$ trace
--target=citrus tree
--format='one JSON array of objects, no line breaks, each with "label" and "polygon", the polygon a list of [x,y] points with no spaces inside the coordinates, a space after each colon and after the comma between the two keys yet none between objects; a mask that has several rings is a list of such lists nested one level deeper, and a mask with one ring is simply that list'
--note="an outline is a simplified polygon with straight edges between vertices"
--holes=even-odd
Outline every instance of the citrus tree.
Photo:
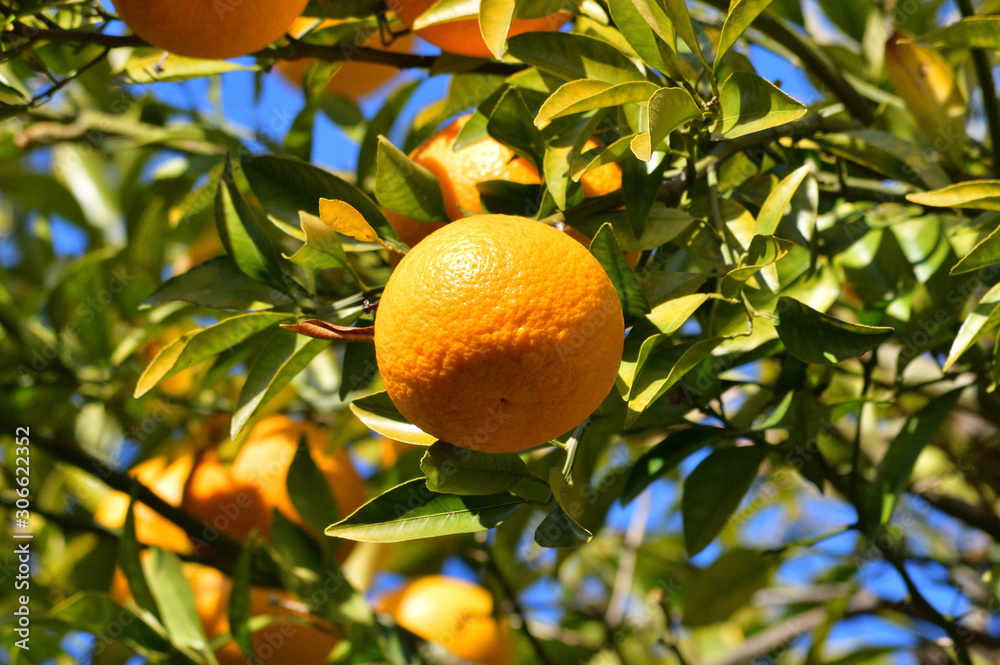
[{"label": "citrus tree", "polygon": [[963,0],[691,0],[6,0],[0,4],[0,412],[5,516],[0,663],[297,663],[485,664],[994,663],[1000,659],[1000,437],[1000,337],[1000,108],[993,73],[1000,42],[1000,2]]}]

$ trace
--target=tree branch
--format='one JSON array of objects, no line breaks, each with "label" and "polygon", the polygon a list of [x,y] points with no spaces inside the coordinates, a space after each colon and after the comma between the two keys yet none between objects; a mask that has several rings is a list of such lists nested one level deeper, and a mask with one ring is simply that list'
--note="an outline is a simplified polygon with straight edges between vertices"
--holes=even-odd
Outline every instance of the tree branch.
[{"label": "tree branch", "polygon": [[[304,59],[314,59],[330,62],[344,62],[348,61],[387,65],[401,69],[431,69],[437,65],[441,56],[394,52],[366,47],[312,44],[300,41],[295,41],[282,46],[265,48],[250,55],[263,59],[297,60]],[[94,31],[63,29],[37,29],[21,24],[4,33],[5,39],[12,35],[33,41],[45,41],[75,44],[94,44],[110,49],[144,47],[151,45],[135,35],[109,35]],[[525,68],[522,66],[499,62],[484,62],[461,71],[468,73],[510,74]]]},{"label": "tree branch", "polygon": [[[143,484],[136,481],[128,475],[111,469],[104,463],[75,446],[56,439],[33,435],[32,444],[48,453],[58,460],[80,469],[96,477],[113,489],[127,494],[131,492],[133,482],[137,483],[136,499],[196,538],[200,538],[206,526],[202,521],[190,515],[183,510],[168,503]],[[210,546],[234,560],[239,554],[242,546],[220,532],[216,534]]]}]

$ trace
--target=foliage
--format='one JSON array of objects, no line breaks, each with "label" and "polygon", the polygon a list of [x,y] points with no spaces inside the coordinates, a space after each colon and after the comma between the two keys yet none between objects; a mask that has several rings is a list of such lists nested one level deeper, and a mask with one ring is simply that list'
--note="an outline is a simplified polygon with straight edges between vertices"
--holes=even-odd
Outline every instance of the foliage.
[{"label": "foliage", "polygon": [[[333,537],[361,541],[341,568],[331,548],[276,514],[271,538],[238,543],[218,534],[200,560],[235,577],[228,616],[241,649],[250,646],[250,585],[280,585],[302,600],[303,616],[343,634],[334,663],[442,663],[442,654],[373,609],[370,582],[431,573],[459,562],[526,626],[514,636],[519,663],[738,663],[760,656],[782,663],[997,662],[999,548],[1000,247],[1000,110],[991,71],[1000,45],[1000,3],[752,0],[588,0],[577,7],[571,31],[512,35],[502,61],[357,48],[357,32],[402,30],[378,1],[312,0],[307,15],[347,19],[337,27],[226,63],[167,57],[124,32],[106,5],[90,0],[7,0],[0,63],[0,414],[5,460],[2,501],[13,515],[17,494],[15,429],[30,428],[33,552],[31,652],[18,650],[13,622],[0,624],[0,639],[18,663],[39,663],[74,651],[67,636],[89,633],[92,662],[214,662],[176,555],[154,548],[141,557],[131,518],[120,533],[94,524],[92,514],[108,487],[130,493],[194,535],[207,527],[127,476],[133,464],[171,451],[216,448],[229,459],[260,416],[282,410],[318,423],[365,468],[371,501],[351,515],[338,515],[313,463],[297,457],[287,483],[303,514]],[[404,247],[385,220],[383,206],[425,223],[444,219],[439,183],[405,155],[449,119],[472,111],[458,144],[489,135],[538,167],[544,188],[484,185],[484,205],[582,231],[616,285],[630,328],[616,387],[598,411],[562,439],[519,456],[475,454],[435,441],[404,420],[381,389],[369,333],[380,292]],[[317,59],[305,80],[305,104],[288,97],[255,131],[238,127],[222,114],[226,81],[252,78],[257,92],[272,84],[277,60]],[[372,108],[324,91],[327,78],[347,60],[388,64],[437,77],[396,85]],[[499,51],[512,18],[543,16],[556,2],[443,1],[439,8],[478,6],[490,47]],[[325,151],[316,128],[330,121],[359,145],[355,173],[333,172],[311,162]],[[611,161],[623,168],[623,190],[583,201],[579,177]],[[135,597],[121,607],[108,594],[117,561]],[[768,70],[777,61],[783,74],[805,76],[800,101]],[[9,617],[19,602],[7,567],[0,602]],[[415,444],[388,465],[382,436]],[[421,92],[441,77],[449,82],[441,100]],[[178,88],[205,95],[192,107],[179,101]],[[643,252],[634,272],[622,253]]]}]

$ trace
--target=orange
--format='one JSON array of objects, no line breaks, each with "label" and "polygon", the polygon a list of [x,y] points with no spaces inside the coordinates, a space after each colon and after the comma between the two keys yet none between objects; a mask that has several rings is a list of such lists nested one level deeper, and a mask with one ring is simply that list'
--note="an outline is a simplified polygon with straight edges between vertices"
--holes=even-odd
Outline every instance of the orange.
[{"label": "orange", "polygon": [[[293,505],[286,488],[286,477],[301,436],[305,435],[309,449],[319,469],[325,477],[336,500],[341,517],[347,516],[364,502],[364,483],[357,473],[344,449],[331,450],[325,433],[315,424],[307,422],[295,422],[283,415],[275,415],[264,419],[254,427],[233,462],[231,471],[234,481],[257,486],[268,505],[280,511],[282,515],[304,528],[308,528]],[[335,521],[331,515],[331,523]]]},{"label": "orange", "polygon": [[246,0],[219,2],[212,0],[111,0],[119,16],[134,33],[155,47],[186,57],[213,59],[226,59],[246,55],[262,49],[284,35],[294,20],[301,15],[309,0]]},{"label": "orange", "polygon": [[442,576],[426,576],[413,581],[400,590],[382,599],[377,609],[392,616],[399,625],[425,640],[440,645],[459,657],[484,665],[511,665],[512,651],[507,624],[493,617],[493,598],[485,589],[468,581]]},{"label": "orange", "polygon": [[[454,151],[454,145],[459,133],[471,116],[467,115],[458,119],[413,151],[410,156],[413,161],[428,169],[435,177],[440,185],[448,218],[453,221],[463,217],[462,208],[478,215],[483,211],[477,184],[491,180],[502,180],[523,184],[541,184],[541,176],[532,164],[492,138],[488,138]],[[584,197],[600,196],[622,188],[621,169],[618,164],[609,163],[591,171],[581,178]],[[444,226],[444,223],[422,223],[390,210],[385,210],[387,219],[401,240],[411,248],[434,231]],[[585,244],[589,244],[589,238],[567,226],[571,235]],[[590,141],[585,148],[595,148],[597,143]]]},{"label": "orange", "polygon": [[516,452],[540,445],[572,429],[600,405],[613,386],[623,350],[624,332],[623,314],[616,290],[599,262],[582,245],[552,227],[526,217],[482,215],[453,222],[432,234],[406,255],[388,281],[378,307],[374,332],[378,367],[387,392],[402,415],[429,434],[457,446],[489,452]]},{"label": "orange", "polygon": [[[348,51],[348,59],[335,71],[326,88],[328,93],[342,95],[351,99],[356,99],[380,87],[395,75],[398,70],[392,66],[361,62],[351,62]],[[308,69],[316,61],[311,59],[280,61],[275,66],[289,80],[298,85],[302,84]],[[303,17],[295,20],[288,32],[294,37],[299,38],[315,25],[317,19]],[[411,50],[413,41],[412,34],[407,34],[393,40],[386,50],[399,53],[406,53]],[[365,39],[360,35],[358,46],[379,48],[383,46],[380,34],[376,32]],[[341,21],[327,18],[314,29],[319,30],[336,25]]]},{"label": "orange", "polygon": [[[251,587],[251,611],[253,616],[264,615],[275,617],[269,624],[252,634],[252,648],[259,661],[277,665],[300,665],[326,662],[326,656],[341,640],[327,631],[292,620],[306,618],[301,614],[289,608],[284,604],[297,603],[291,595],[281,590],[258,587]],[[197,614],[210,641],[229,633],[228,605],[232,587],[232,579],[213,568],[193,563],[183,563],[184,574],[193,591]],[[215,652],[220,665],[245,665],[248,661],[234,641],[229,641]],[[112,590],[112,597],[121,604],[131,597],[124,575],[116,571],[115,585]]]},{"label": "orange", "polygon": [[385,437],[380,437],[378,444],[379,463],[381,468],[390,468],[405,454],[414,449],[413,445],[409,444]]},{"label": "orange", "polygon": [[[478,18],[470,17],[458,20],[435,24],[415,31],[418,36],[440,48],[443,52],[471,57],[486,58],[494,57],[482,36]],[[572,12],[557,12],[547,16],[528,19],[514,19],[509,30],[508,37],[528,32],[554,31],[559,29],[573,17]],[[415,21],[438,0],[393,0],[390,5],[408,27],[412,27]]]},{"label": "orange", "polygon": [[215,452],[210,451],[203,454],[191,473],[185,486],[181,507],[205,523],[205,528],[199,536],[202,542],[210,544],[216,533],[221,533],[238,542],[244,541],[255,527],[260,528],[262,537],[269,537],[270,510],[259,488],[252,484],[238,481],[233,478],[229,470],[221,464]]},{"label": "orange", "polygon": [[[181,505],[184,486],[194,462],[193,455],[185,455],[173,461],[160,457],[153,458],[138,465],[129,473],[169,504],[176,507]],[[140,503],[135,506],[135,523],[137,540],[146,545],[156,546],[175,552],[187,554],[193,551],[185,531],[146,505]],[[122,492],[112,491],[101,500],[94,515],[95,522],[109,529],[120,529],[124,524],[130,497]]]}]

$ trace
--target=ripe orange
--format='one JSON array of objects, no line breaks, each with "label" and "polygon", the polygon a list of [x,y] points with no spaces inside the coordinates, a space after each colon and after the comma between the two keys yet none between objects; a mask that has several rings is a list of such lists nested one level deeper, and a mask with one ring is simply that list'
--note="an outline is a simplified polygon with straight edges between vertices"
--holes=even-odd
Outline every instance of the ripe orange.
[{"label": "ripe orange", "polygon": [[520,216],[484,215],[458,220],[433,233],[405,256],[388,281],[379,304],[375,324],[376,359],[387,393],[402,414],[427,433],[456,446],[492,452],[516,452],[540,445],[572,429],[599,406],[614,384],[623,350],[624,322],[618,294],[601,265],[583,246],[550,226]]},{"label": "ripe orange", "polygon": [[255,486],[259,489],[268,505],[279,510],[284,516],[302,527],[308,528],[292,503],[286,488],[286,478],[300,438],[304,433],[311,453],[320,471],[324,474],[337,502],[341,517],[347,516],[364,502],[364,484],[344,449],[329,449],[327,435],[315,424],[307,422],[295,422],[283,415],[275,415],[264,419],[254,427],[232,464],[232,476],[235,481]]},{"label": "ripe orange", "polygon": [[[251,611],[253,616],[266,615],[276,617],[268,625],[252,634],[253,650],[259,661],[280,665],[300,665],[325,662],[327,654],[340,642],[339,636],[292,620],[297,617],[302,620],[303,616],[282,604],[295,601],[292,596],[284,591],[259,587],[251,587]],[[184,574],[194,593],[196,610],[207,637],[212,640],[230,632],[228,605],[232,587],[232,579],[213,568],[193,563],[183,563]],[[246,665],[247,659],[234,642],[230,641],[216,651],[220,665]],[[122,605],[131,597],[125,577],[119,569],[110,595]]]},{"label": "ripe orange", "polygon": [[309,0],[240,0],[236,2],[209,2],[205,0],[111,0],[119,16],[134,33],[156,47],[186,57],[213,59],[226,59],[242,56],[259,50],[283,36],[294,20],[301,15]]},{"label": "ripe orange", "polygon": [[224,534],[239,542],[244,541],[256,526],[264,538],[269,537],[270,508],[257,486],[234,479],[228,469],[222,465],[214,451],[203,453],[192,471],[185,486],[181,507],[207,525],[200,537],[204,542],[210,543],[216,532]]},{"label": "ripe orange", "polygon": [[[440,48],[443,52],[471,57],[486,58],[494,57],[482,36],[478,20],[472,17],[459,20],[436,24],[414,31],[418,36]],[[516,19],[512,22],[508,35],[512,36],[528,32],[551,31],[558,30],[574,16],[569,12],[557,12],[547,16],[528,19]],[[436,2],[436,0],[396,0],[389,4],[408,27],[412,27],[414,22]]]},{"label": "ripe orange", "polygon": [[426,576],[413,581],[400,590],[382,599],[377,609],[392,616],[399,625],[426,640],[444,647],[457,656],[484,665],[511,665],[512,651],[507,624],[493,617],[493,599],[489,592],[479,586],[463,580],[442,576]]},{"label": "ripe orange", "polygon": [[[541,177],[533,165],[502,144],[490,138],[468,145],[457,151],[453,149],[459,133],[471,116],[467,115],[458,119],[413,151],[410,156],[413,161],[428,169],[435,177],[440,185],[448,217],[453,221],[463,217],[462,208],[477,214],[484,212],[476,184],[491,180],[502,180],[523,184],[541,184]],[[580,178],[584,197],[600,196],[622,188],[621,169],[618,164],[610,163],[593,170]],[[387,219],[401,240],[412,247],[434,231],[444,226],[444,223],[422,223],[390,210],[385,210]],[[568,227],[571,236],[588,245],[590,241],[582,234]],[[596,147],[596,143],[592,141],[587,144],[587,149]]]},{"label": "ripe orange", "polygon": [[[164,457],[152,458],[136,466],[130,473],[170,505],[177,507],[181,505],[184,486],[194,462],[193,456],[189,454],[172,461]],[[188,554],[193,550],[185,531],[146,505],[140,503],[135,506],[135,523],[137,539],[140,543],[156,546],[179,553]],[[122,492],[112,491],[102,498],[94,514],[95,522],[109,529],[120,529],[124,524],[130,497]]]},{"label": "ripe orange", "polygon": [[[398,72],[396,68],[386,65],[361,62],[351,62],[349,57],[335,72],[326,87],[327,93],[343,95],[351,99],[356,99],[380,87]],[[279,61],[275,67],[290,81],[301,86],[308,69],[315,61],[311,59]],[[316,23],[316,19],[303,17],[295,20],[288,32],[294,37],[299,38]],[[399,53],[406,53],[411,50],[413,41],[412,34],[407,34],[393,40],[386,50]],[[379,48],[383,46],[381,36],[376,31],[358,44],[358,46]],[[333,26],[341,22],[333,19],[328,19],[321,22],[316,30]]]},{"label": "ripe orange", "polygon": [[[327,654],[340,642],[338,637],[314,627],[291,621],[293,617],[304,618],[281,603],[294,600],[287,592],[254,586],[251,590],[251,615],[266,615],[277,617],[265,627],[252,634],[253,650],[259,661],[281,665],[300,665],[325,662]],[[185,564],[185,574],[194,591],[198,613],[209,639],[213,639],[229,632],[228,605],[233,581],[215,569],[195,564]],[[230,642],[215,652],[221,665],[245,665],[248,661],[234,642]]]}]

